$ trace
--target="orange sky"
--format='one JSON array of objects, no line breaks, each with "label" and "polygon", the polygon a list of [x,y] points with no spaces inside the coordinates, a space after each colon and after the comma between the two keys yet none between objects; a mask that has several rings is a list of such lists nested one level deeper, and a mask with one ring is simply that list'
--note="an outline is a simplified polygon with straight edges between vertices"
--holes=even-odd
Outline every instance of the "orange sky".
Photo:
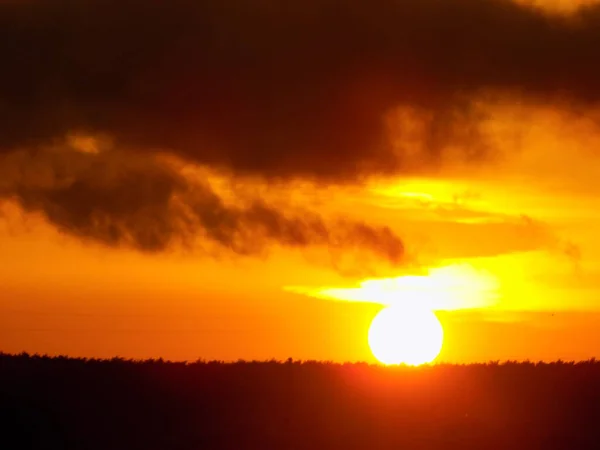
[{"label": "orange sky", "polygon": [[[435,175],[376,181],[360,188],[323,188],[302,184],[289,185],[299,203],[319,204],[322,211],[370,217],[371,223],[385,223],[402,234],[407,249],[406,263],[396,268],[375,264],[382,278],[420,279],[419,284],[443,297],[438,307],[446,338],[440,361],[476,361],[500,359],[578,359],[596,356],[600,326],[600,239],[594,230],[600,225],[600,215],[594,208],[600,188],[600,166],[589,163],[589,153],[600,144],[600,135],[586,116],[574,116],[543,108],[495,108],[495,119],[488,125],[493,130],[520,115],[519,125],[511,124],[510,134],[520,134],[519,152],[505,152],[484,166],[443,167]],[[361,280],[373,279],[367,274],[338,273],[328,265],[326,249],[296,251],[274,248],[266,256],[209,258],[179,250],[156,256],[105,248],[92,243],[83,244],[45,224],[39,217],[18,215],[16,207],[6,204],[1,239],[0,349],[11,352],[21,351],[88,356],[162,357],[177,359],[295,358],[337,360],[373,360],[366,343],[367,325],[386,300],[376,289],[355,290]],[[407,295],[403,288],[391,288],[391,297]],[[338,289],[330,297],[321,293],[326,289]],[[355,291],[359,301],[349,301]]]},{"label": "orange sky", "polygon": [[[463,362],[514,359],[585,359],[599,356],[600,328],[600,214],[600,166],[596,150],[600,147],[600,110],[589,103],[505,91],[484,89],[469,98],[483,119],[475,123],[477,138],[471,137],[471,122],[451,122],[457,129],[431,163],[430,134],[436,122],[424,109],[406,106],[386,111],[387,136],[396,156],[401,155],[400,170],[388,172],[379,166],[367,175],[345,162],[346,156],[319,159],[318,152],[306,157],[306,167],[301,153],[280,159],[281,177],[269,151],[258,156],[232,152],[222,158],[167,150],[145,155],[135,147],[140,130],[124,111],[126,132],[113,130],[125,143],[122,151],[113,135],[72,130],[60,145],[54,136],[40,154],[24,154],[20,140],[0,156],[0,351],[63,354],[74,356],[226,360],[284,358],[375,362],[367,343],[367,328],[378,310],[397,300],[430,301],[444,328],[445,340],[438,361]],[[121,172],[143,173],[149,160],[148,170],[167,170],[191,190],[176,188],[165,209],[140,202],[140,213],[115,222],[125,228],[124,239],[110,242],[111,229],[100,215],[83,225],[52,196],[35,198],[35,191],[70,183],[92,166],[90,186],[107,188]],[[172,227],[184,236],[173,245],[153,241],[154,233],[135,235],[149,219],[174,212],[175,220],[148,225]],[[200,216],[202,232],[185,234],[188,208],[209,206],[218,212]],[[137,194],[162,197],[161,180],[149,178]],[[349,127],[338,135],[332,132],[322,142],[352,146]],[[357,88],[358,105],[370,111],[371,99]],[[214,126],[225,129],[224,145],[238,145],[218,118]],[[177,101],[186,98],[178,90],[166,104],[179,113]],[[555,1],[544,6],[564,11],[575,3]],[[249,137],[263,143],[251,128],[270,113],[248,126]],[[471,145],[484,145],[482,155],[465,150]],[[169,140],[169,123],[156,136]],[[354,125],[363,112],[339,123]],[[212,202],[212,193],[226,208],[219,210]],[[399,257],[396,244],[400,238],[405,251]],[[186,146],[187,135],[171,141]],[[259,198],[259,208],[243,210]],[[356,164],[374,162],[356,157]],[[100,211],[106,198],[98,196]],[[96,178],[92,170],[106,171]],[[255,168],[264,162],[264,173]],[[301,216],[307,210],[316,217]]]}]

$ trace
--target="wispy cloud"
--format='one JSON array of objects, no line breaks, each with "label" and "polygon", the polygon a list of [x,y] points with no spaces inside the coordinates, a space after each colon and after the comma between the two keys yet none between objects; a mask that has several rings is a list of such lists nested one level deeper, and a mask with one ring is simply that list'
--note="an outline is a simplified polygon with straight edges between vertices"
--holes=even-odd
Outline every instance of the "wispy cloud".
[{"label": "wispy cloud", "polygon": [[[165,159],[124,153],[116,149],[106,149],[102,151],[85,151],[65,145],[41,149],[34,153],[23,151],[0,155],[0,198],[16,201],[25,211],[38,212],[63,232],[112,247],[127,247],[149,252],[161,251],[180,245],[215,254],[229,252],[240,255],[261,255],[274,245],[300,249],[315,246],[324,246],[341,255],[365,252],[393,265],[401,264],[404,256],[403,243],[393,231],[386,227],[371,226],[359,220],[327,218],[299,207],[280,208],[266,199],[251,196],[244,205],[227,203],[204,179],[185,176],[181,168]],[[361,265],[359,256],[352,264],[359,270]]]}]

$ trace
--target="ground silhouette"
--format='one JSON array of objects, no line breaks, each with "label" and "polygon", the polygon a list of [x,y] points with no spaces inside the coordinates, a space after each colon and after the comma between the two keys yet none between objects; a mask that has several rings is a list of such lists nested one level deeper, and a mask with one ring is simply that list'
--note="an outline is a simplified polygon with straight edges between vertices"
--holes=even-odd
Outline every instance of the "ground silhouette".
[{"label": "ground silhouette", "polygon": [[516,449],[567,449],[600,448],[600,363],[593,360],[579,363],[494,363],[471,365],[443,365],[415,368],[402,367],[388,368],[363,364],[337,364],[322,362],[203,362],[186,363],[158,360],[134,361],[117,358],[110,360],[0,354],[0,448],[133,450],[220,449]]}]

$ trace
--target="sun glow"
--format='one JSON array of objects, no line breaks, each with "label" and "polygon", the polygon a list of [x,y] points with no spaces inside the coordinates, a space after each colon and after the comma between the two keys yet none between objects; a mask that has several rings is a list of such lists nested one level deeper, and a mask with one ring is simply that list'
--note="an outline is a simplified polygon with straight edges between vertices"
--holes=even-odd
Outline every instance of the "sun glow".
[{"label": "sun glow", "polygon": [[375,303],[385,306],[372,321],[368,333],[368,343],[374,357],[383,364],[395,364],[418,365],[432,362],[439,354],[442,348],[444,336],[443,328],[434,311],[443,311],[492,307],[498,304],[500,286],[496,277],[489,272],[477,269],[469,264],[462,263],[433,268],[421,274],[404,275],[392,278],[362,280],[356,287],[334,288],[287,287],[286,290],[315,297],[340,301]]},{"label": "sun glow", "polygon": [[368,338],[369,347],[377,360],[388,365],[396,364],[419,365],[432,362],[440,353],[443,342],[443,329],[439,321],[433,312],[423,308],[393,306],[383,309],[373,320],[369,329]]},{"label": "sun glow", "polygon": [[287,287],[288,291],[300,293],[322,298],[346,301],[376,303],[388,306],[417,306],[430,310],[450,310],[479,308],[493,306],[497,301],[499,288],[497,279],[488,272],[476,269],[468,264],[455,264],[437,268],[433,268],[423,274],[417,275],[405,275],[392,278],[362,280],[356,287],[341,288],[333,287],[323,288]]}]

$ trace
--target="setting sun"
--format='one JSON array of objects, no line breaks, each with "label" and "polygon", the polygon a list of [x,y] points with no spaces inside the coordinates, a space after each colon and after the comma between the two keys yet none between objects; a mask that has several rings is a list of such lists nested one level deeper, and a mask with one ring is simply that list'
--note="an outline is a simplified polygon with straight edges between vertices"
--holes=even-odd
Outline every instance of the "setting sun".
[{"label": "setting sun", "polygon": [[397,364],[418,365],[431,362],[437,357],[441,350],[443,342],[443,330],[439,321],[433,312],[425,309],[402,307],[395,306],[383,309],[373,320],[369,329],[368,338],[370,348],[375,358],[384,364]]}]

